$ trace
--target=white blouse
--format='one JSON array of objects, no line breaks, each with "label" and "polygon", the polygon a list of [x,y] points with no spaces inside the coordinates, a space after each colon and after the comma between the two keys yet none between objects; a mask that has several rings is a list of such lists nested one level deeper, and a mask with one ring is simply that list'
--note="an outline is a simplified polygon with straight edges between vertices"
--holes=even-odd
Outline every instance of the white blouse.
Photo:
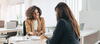
[{"label": "white blouse", "polygon": [[33,28],[34,26],[34,31],[37,31],[38,25],[38,21],[36,19],[33,24],[34,24]]}]

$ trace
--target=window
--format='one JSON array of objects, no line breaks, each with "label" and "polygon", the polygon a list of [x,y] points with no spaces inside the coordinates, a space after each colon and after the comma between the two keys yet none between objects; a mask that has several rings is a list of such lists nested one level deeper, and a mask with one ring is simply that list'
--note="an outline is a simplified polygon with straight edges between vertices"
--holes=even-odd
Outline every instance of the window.
[{"label": "window", "polygon": [[78,22],[79,22],[79,12],[81,11],[82,7],[82,0],[65,0],[65,1],[69,6],[71,9],[73,13],[73,14]]},{"label": "window", "polygon": [[23,4],[15,4],[17,5],[12,5],[2,6],[1,8],[1,12],[0,16],[2,16],[0,18],[6,21],[14,20],[18,20],[19,23],[22,23],[22,19],[23,15],[22,16],[23,12],[24,8],[23,9]]}]

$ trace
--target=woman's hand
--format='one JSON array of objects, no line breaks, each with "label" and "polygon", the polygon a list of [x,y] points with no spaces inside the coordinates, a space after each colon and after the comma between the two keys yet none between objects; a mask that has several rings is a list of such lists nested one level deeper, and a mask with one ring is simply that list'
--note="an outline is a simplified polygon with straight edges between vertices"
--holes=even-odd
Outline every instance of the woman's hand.
[{"label": "woman's hand", "polygon": [[43,39],[48,39],[48,37],[44,35],[41,35],[40,38]]},{"label": "woman's hand", "polygon": [[40,36],[41,35],[37,32],[36,31],[36,36]]},{"label": "woman's hand", "polygon": [[37,36],[41,36],[42,33],[41,32],[37,32]]},{"label": "woman's hand", "polygon": [[29,32],[28,35],[31,36],[35,36],[37,34],[34,32]]}]

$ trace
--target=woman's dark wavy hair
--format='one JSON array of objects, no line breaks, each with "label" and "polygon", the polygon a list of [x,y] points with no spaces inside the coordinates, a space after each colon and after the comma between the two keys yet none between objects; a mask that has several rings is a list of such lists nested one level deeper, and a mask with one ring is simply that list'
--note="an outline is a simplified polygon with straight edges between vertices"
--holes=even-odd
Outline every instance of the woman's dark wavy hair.
[{"label": "woman's dark wavy hair", "polygon": [[78,37],[80,37],[80,33],[78,24],[70,9],[66,3],[62,2],[60,2],[55,8],[55,9],[57,12],[57,20],[63,19],[68,20],[72,21],[71,22],[72,28],[73,26],[74,31]]},{"label": "woman's dark wavy hair", "polygon": [[37,9],[39,13],[39,17],[40,17],[42,13],[40,8],[36,6],[32,6],[28,8],[26,12],[26,15],[27,19],[32,20],[34,19],[34,16],[32,15],[35,11]]}]

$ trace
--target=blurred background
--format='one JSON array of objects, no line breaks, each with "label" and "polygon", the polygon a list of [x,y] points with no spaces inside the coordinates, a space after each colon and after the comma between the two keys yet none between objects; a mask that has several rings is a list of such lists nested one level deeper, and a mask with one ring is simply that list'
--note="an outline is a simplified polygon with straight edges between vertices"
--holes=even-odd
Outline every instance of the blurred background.
[{"label": "blurred background", "polygon": [[[100,12],[100,6],[99,4],[100,0],[0,0],[0,30],[1,34],[5,32],[5,30],[7,30],[6,33],[8,32],[8,29],[14,29],[12,30],[15,31],[15,28],[19,29],[20,31],[17,30],[17,35],[20,36],[21,36],[23,32],[23,27],[22,29],[23,22],[26,18],[25,13],[27,9],[31,6],[35,5],[39,7],[40,7],[40,8],[42,11],[42,17],[44,17],[46,26],[46,34],[51,36],[53,31],[54,31],[55,27],[57,22],[56,23],[56,18],[55,9],[54,9],[56,5],[60,2],[66,2],[64,3],[68,4],[72,11],[74,15],[80,26],[81,40],[80,44],[97,44],[99,42],[100,38],[100,22],[99,18],[100,20],[100,14],[99,16]],[[0,38],[5,38],[5,36],[2,37],[2,35],[0,35],[1,36]],[[13,32],[11,30],[9,31]]]}]

